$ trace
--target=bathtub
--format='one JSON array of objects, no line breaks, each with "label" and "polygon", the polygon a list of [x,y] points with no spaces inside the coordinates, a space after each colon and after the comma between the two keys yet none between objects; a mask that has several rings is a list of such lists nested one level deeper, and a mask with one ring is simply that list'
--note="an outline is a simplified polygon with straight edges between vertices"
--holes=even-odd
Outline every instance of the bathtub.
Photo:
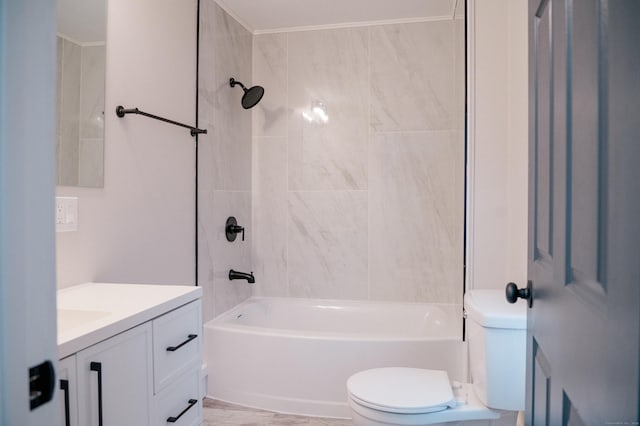
[{"label": "bathtub", "polygon": [[253,297],[204,325],[205,361],[208,367],[207,394],[213,398],[242,405],[286,413],[326,417],[350,417],[345,384],[348,377],[356,372],[370,368],[390,366],[403,366],[446,370],[452,380],[464,380],[464,345],[462,341],[462,310],[460,305],[420,304]]}]

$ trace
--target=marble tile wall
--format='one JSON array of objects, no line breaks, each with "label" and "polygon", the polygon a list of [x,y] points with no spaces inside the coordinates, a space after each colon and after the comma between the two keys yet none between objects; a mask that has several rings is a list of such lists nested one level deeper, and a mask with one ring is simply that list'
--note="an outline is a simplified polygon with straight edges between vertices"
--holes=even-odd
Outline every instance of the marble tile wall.
[{"label": "marble tile wall", "polygon": [[245,281],[228,281],[228,269],[251,272],[251,258],[250,237],[243,242],[239,236],[234,242],[228,242],[225,237],[225,223],[228,216],[235,216],[241,226],[245,226],[247,238],[252,235],[251,217],[252,151],[251,136],[252,114],[241,107],[242,91],[240,87],[231,88],[228,81],[232,77],[246,84],[251,84],[252,60],[252,35],[218,6],[214,0],[203,0],[200,4],[199,101],[198,126],[208,130],[208,134],[199,136],[198,149],[198,257],[198,284],[203,287],[203,318],[205,322],[236,305],[251,295],[250,285]]},{"label": "marble tile wall", "polygon": [[58,181],[58,185],[77,185],[78,179],[79,135],[81,64],[81,46],[61,37],[57,37],[57,100],[58,108],[57,125]]},{"label": "marble tile wall", "polygon": [[82,77],[80,106],[79,157],[78,176],[79,182],[82,186],[97,187],[102,187],[104,179],[104,120],[105,98],[105,69],[106,47],[102,45],[88,45],[82,47]]},{"label": "marble tile wall", "polygon": [[[254,294],[272,296],[453,303],[462,302],[464,194],[464,54],[462,21],[442,21],[256,35],[253,39],[253,83],[265,86],[265,98],[253,111],[253,208],[252,259],[257,282]],[[320,102],[324,105],[328,121],[305,119]]]},{"label": "marble tile wall", "polygon": [[81,45],[62,37],[57,36],[57,91],[58,115],[57,120],[58,184],[68,186],[102,187],[104,178],[103,157],[104,141],[105,56],[105,45]]}]

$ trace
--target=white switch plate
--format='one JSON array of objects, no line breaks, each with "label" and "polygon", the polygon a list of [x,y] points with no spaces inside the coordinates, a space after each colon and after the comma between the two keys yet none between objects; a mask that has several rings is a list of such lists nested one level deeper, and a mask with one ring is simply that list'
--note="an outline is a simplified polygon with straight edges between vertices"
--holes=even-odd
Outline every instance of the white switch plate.
[{"label": "white switch plate", "polygon": [[78,223],[78,197],[56,197],[56,212],[55,216],[56,232],[62,232],[77,231]]}]

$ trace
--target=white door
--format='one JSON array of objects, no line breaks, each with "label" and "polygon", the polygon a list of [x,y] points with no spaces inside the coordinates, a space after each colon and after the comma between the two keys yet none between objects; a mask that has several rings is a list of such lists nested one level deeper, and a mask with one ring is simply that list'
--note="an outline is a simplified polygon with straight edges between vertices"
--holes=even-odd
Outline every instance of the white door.
[{"label": "white door", "polygon": [[580,425],[639,424],[640,300],[640,0],[529,0],[530,112],[529,278],[533,283],[533,305],[529,312],[527,399],[527,423],[535,425]]},{"label": "white door", "polygon": [[[37,379],[30,383],[29,368],[41,364],[55,367],[57,360],[54,204],[55,190],[55,68],[56,0],[0,0],[0,425],[59,425],[58,401],[45,402],[56,380],[44,373],[51,370],[43,367]],[[31,398],[35,402],[44,402],[31,410]]]}]

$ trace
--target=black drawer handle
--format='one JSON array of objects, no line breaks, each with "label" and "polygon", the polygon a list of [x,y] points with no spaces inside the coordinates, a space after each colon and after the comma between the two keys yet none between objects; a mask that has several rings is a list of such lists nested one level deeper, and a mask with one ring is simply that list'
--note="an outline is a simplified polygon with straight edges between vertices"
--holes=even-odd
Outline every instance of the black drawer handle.
[{"label": "black drawer handle", "polygon": [[98,406],[99,422],[99,426],[103,426],[103,422],[102,391],[102,370],[100,362],[90,362],[90,370],[98,373],[97,380],[98,378]]},{"label": "black drawer handle", "polygon": [[166,350],[172,352],[177,350],[183,346],[196,338],[197,338],[197,334],[189,334],[187,340],[183,341],[183,342],[176,346],[170,346],[166,348]]},{"label": "black drawer handle", "polygon": [[64,393],[64,408],[65,422],[65,426],[70,426],[70,414],[69,391],[69,381],[61,378],[60,383],[60,389],[65,392]]},{"label": "black drawer handle", "polygon": [[167,418],[167,423],[173,423],[177,422],[180,417],[181,417],[191,408],[197,403],[197,399],[189,399],[188,401],[189,405],[176,417],[171,417]]}]

